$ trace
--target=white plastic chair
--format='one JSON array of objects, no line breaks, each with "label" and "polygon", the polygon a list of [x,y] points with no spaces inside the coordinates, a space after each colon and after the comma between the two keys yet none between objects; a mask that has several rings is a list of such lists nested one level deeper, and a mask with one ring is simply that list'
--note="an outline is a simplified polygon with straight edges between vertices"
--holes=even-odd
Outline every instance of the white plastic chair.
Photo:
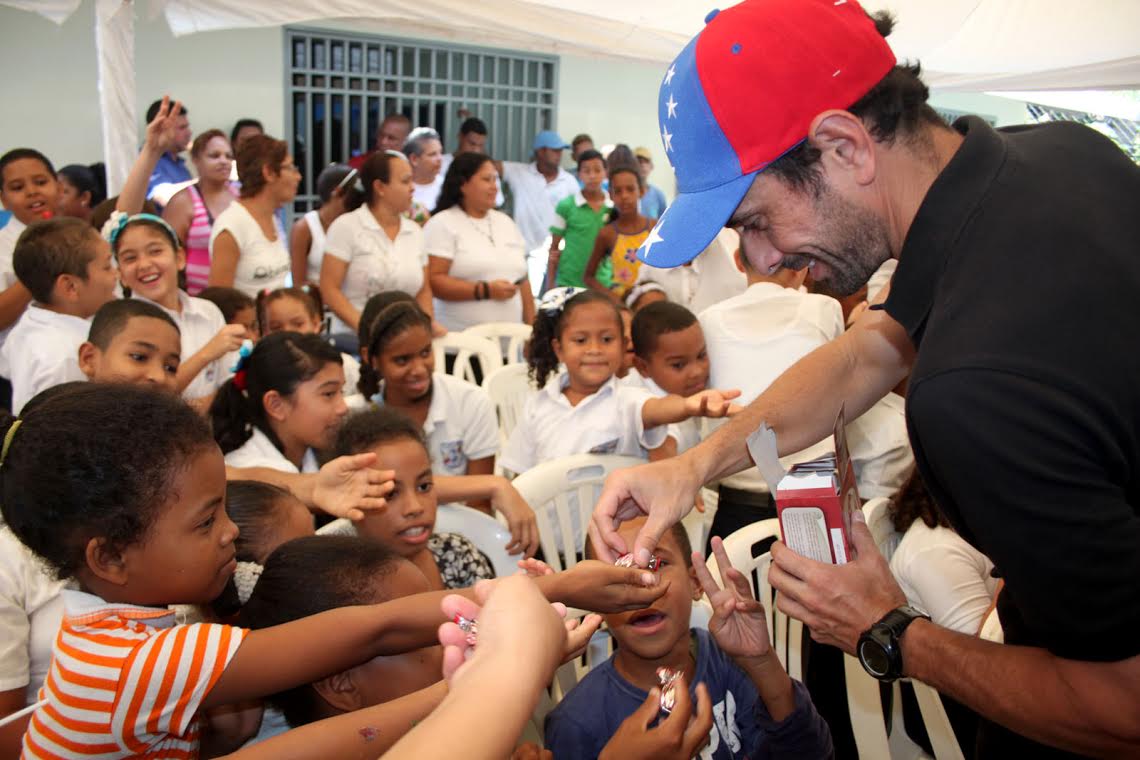
[{"label": "white plastic chair", "polygon": [[524,364],[508,364],[484,376],[482,385],[495,405],[499,424],[500,438],[500,451],[505,446],[518,421],[527,398],[533,389],[528,376],[528,366]]},{"label": "white plastic chair", "polygon": [[521,554],[514,557],[507,553],[506,548],[511,539],[510,531],[494,518],[478,510],[459,504],[442,504],[438,506],[434,532],[439,533],[451,532],[461,534],[473,543],[490,561],[497,578],[514,574],[518,571],[517,560],[521,558]]},{"label": "white plastic chair", "polygon": [[433,340],[433,347],[436,371],[444,371],[446,367],[446,357],[450,354],[456,356],[450,374],[475,384],[476,378],[471,362],[474,357],[478,361],[483,378],[503,365],[501,350],[496,343],[486,338],[464,332],[453,332]]},{"label": "white plastic chair", "polygon": [[532,333],[532,326],[521,323],[501,322],[493,322],[478,325],[468,328],[465,333],[489,339],[500,344],[503,359],[505,364],[525,363],[524,348]]}]

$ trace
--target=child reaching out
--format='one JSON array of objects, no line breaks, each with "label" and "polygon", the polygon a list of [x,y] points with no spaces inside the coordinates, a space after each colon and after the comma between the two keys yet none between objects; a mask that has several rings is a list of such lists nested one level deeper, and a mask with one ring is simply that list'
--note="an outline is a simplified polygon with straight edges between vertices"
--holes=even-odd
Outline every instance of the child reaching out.
[{"label": "child reaching out", "polygon": [[[614,217],[597,235],[592,252],[586,265],[584,279],[589,288],[607,294],[617,302],[621,302],[636,280],[641,265],[635,253],[645,241],[656,221],[640,214],[639,205],[646,188],[637,165],[620,163],[609,170],[609,190],[614,206]],[[603,260],[610,262],[612,283],[608,285],[599,278]]]}]

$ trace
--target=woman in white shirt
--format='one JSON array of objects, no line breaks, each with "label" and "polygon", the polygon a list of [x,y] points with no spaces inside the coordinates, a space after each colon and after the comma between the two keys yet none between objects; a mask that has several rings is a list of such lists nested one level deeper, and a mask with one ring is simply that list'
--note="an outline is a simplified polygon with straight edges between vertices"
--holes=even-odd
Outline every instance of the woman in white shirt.
[{"label": "woman in white shirt", "polygon": [[527,275],[526,252],[522,236],[512,219],[494,208],[497,174],[492,160],[487,155],[466,153],[456,157],[448,170],[433,217],[425,225],[424,232],[431,286],[436,300],[436,318],[449,330],[463,330],[474,325],[489,322],[534,322],[535,305]]},{"label": "woman in white shirt", "polygon": [[209,286],[234,287],[254,299],[260,291],[284,287],[291,268],[290,255],[285,243],[285,236],[276,216],[278,208],[293,201],[301,178],[285,142],[261,135],[247,138],[237,151],[236,162],[241,184],[241,196],[216,218],[210,236],[210,262]]},{"label": "woman in white shirt", "polygon": [[412,294],[430,316],[432,304],[432,292],[428,283],[423,232],[417,224],[403,215],[411,204],[413,188],[411,166],[401,153],[393,151],[382,151],[374,154],[361,167],[360,178],[364,194],[364,205],[336,219],[329,228],[320,275],[320,289],[323,302],[336,314],[331,334],[355,333],[359,325],[360,313],[369,297],[383,291],[398,290]]}]

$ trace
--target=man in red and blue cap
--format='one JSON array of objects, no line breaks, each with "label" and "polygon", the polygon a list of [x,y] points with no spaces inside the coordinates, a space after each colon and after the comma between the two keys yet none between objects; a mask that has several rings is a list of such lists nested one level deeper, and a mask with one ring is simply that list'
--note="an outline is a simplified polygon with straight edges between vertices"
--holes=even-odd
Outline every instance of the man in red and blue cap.
[{"label": "man in red and blue cap", "polygon": [[814,638],[858,656],[869,673],[885,681],[905,676],[924,681],[983,715],[977,757],[1135,756],[1140,743],[1140,353],[1135,350],[1140,284],[1140,169],[1098,132],[1068,122],[995,130],[975,116],[948,125],[930,108],[918,65],[899,65],[885,40],[891,19],[868,16],[854,0],[750,0],[707,18],[705,27],[668,68],[661,85],[659,111],[663,148],[677,175],[679,193],[638,254],[653,266],[679,266],[694,256],[727,224],[740,231],[743,254],[756,271],[809,267],[814,280],[838,295],[854,293],[889,258],[899,262],[885,303],[864,313],[847,333],[803,358],[718,433],[677,458],[611,475],[590,525],[596,544],[618,555],[629,548],[615,530],[619,522],[647,512],[649,518],[633,549],[642,567],[659,536],[690,509],[700,486],[752,466],[745,439],[765,422],[776,432],[781,455],[797,451],[827,437],[842,405],[852,420],[909,375],[907,425],[920,473],[941,509],[964,538],[993,560],[1005,583],[997,604],[1007,643],[1003,646],[945,629],[910,607],[857,513],[852,532],[858,558],[841,566],[813,562],[776,543],[770,576],[780,609],[809,625]]}]

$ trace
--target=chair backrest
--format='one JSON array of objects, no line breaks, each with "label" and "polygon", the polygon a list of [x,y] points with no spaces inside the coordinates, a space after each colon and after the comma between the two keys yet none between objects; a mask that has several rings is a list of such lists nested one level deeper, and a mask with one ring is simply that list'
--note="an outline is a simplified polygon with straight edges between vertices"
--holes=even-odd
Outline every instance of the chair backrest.
[{"label": "chair backrest", "polygon": [[524,349],[526,342],[531,338],[532,326],[521,323],[501,322],[493,322],[478,325],[468,328],[465,333],[489,339],[500,344],[503,359],[505,364],[525,363]]},{"label": "chair backrest", "polygon": [[503,365],[501,350],[498,345],[489,339],[463,332],[453,332],[433,340],[433,347],[436,371],[446,371],[446,358],[448,354],[456,356],[450,372],[454,376],[476,384],[477,377],[472,365],[473,358],[478,362],[483,378]]},{"label": "chair backrest", "polygon": [[495,405],[499,424],[501,451],[516,426],[526,401],[533,388],[528,377],[528,366],[524,364],[508,364],[484,376],[482,385]]},{"label": "chair backrest", "polygon": [[556,459],[539,465],[514,479],[513,484],[535,512],[545,561],[558,572],[573,566],[584,544],[585,530],[606,478],[614,470],[642,464],[643,460],[628,456],[584,454]]},{"label": "chair backrest", "polygon": [[473,543],[490,561],[497,577],[503,577],[518,572],[517,559],[522,556],[514,557],[508,554],[505,548],[511,539],[510,531],[491,516],[472,508],[459,504],[440,504],[437,509],[435,532],[440,534],[448,532],[461,534]]}]

